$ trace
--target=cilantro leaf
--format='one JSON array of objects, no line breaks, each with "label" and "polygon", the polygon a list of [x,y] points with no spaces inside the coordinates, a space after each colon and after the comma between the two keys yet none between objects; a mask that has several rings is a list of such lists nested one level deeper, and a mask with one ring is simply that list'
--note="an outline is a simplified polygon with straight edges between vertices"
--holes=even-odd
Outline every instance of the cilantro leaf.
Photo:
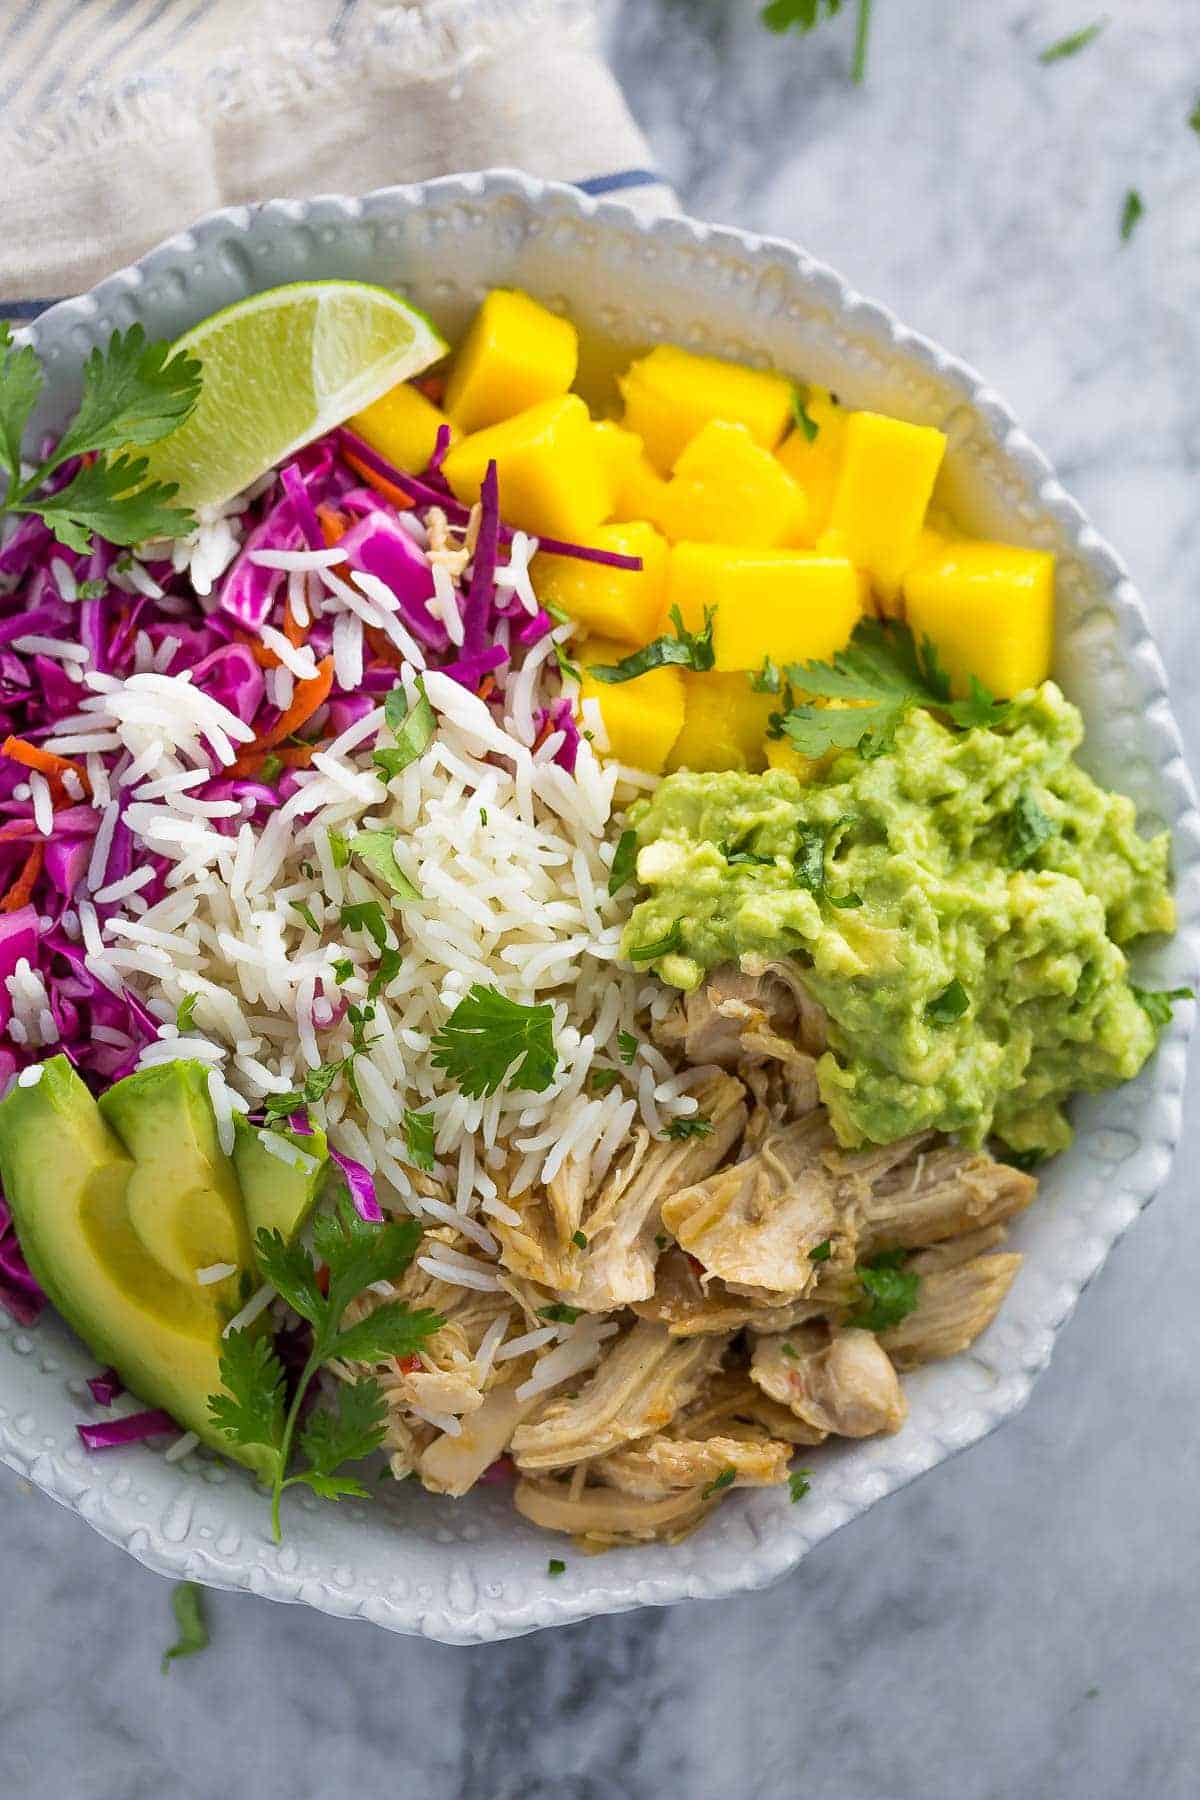
[{"label": "cilantro leaf", "polygon": [[828,888],[826,858],[829,843],[835,839],[842,826],[853,823],[851,818],[838,819],[828,832],[821,825],[802,823],[798,826],[798,845],[794,865],[795,884],[806,889],[819,899],[824,899],[837,908],[856,908],[862,905],[861,896],[850,891],[840,896],[833,895]]},{"label": "cilantro leaf", "polygon": [[809,392],[808,387],[793,387],[791,405],[793,418],[797,427],[802,433],[808,443],[813,443],[819,434],[820,426],[807,411]]},{"label": "cilantro leaf", "polygon": [[637,854],[637,834],[633,829],[622,831],[617,843],[609,876],[608,889],[610,896],[614,895],[629,882],[635,878]]},{"label": "cilantro leaf", "polygon": [[314,1249],[328,1267],[329,1281],[323,1340],[327,1342],[349,1302],[374,1282],[395,1280],[409,1265],[422,1235],[420,1225],[414,1219],[391,1220],[381,1225],[362,1220],[344,1195],[337,1203],[335,1215],[319,1214],[313,1222]]},{"label": "cilantro leaf", "polygon": [[77,601],[90,601],[103,598],[108,590],[108,584],[105,580],[98,578],[84,580],[77,584],[76,597]]},{"label": "cilantro leaf", "polygon": [[765,656],[761,669],[748,675],[749,687],[756,692],[774,694],[780,693],[783,680],[780,669],[769,656]]},{"label": "cilantro leaf", "polygon": [[290,905],[303,921],[315,934],[320,935],[320,928],[310,906],[305,902],[291,901]]},{"label": "cilantro leaf", "polygon": [[1043,65],[1049,65],[1074,56],[1095,40],[1104,30],[1110,20],[1106,17],[1055,41],[1039,54],[1038,61]]},{"label": "cilantro leaf", "polygon": [[610,1092],[620,1079],[620,1074],[618,1070],[611,1068],[593,1068],[589,1074],[589,1083],[590,1091],[599,1097]]},{"label": "cilantro leaf", "polygon": [[433,1114],[416,1112],[406,1109],[403,1116],[403,1121],[408,1158],[414,1166],[426,1172],[433,1170],[435,1158],[435,1119]]},{"label": "cilantro leaf", "polygon": [[14,346],[9,324],[4,320],[0,325],[0,460],[14,487],[20,482],[21,445],[24,433],[43,387],[43,373],[37,354],[31,345]]},{"label": "cilantro leaf", "polygon": [[1002,1153],[1000,1160],[1004,1163],[1019,1170],[1027,1172],[1039,1166],[1047,1157],[1047,1153],[1043,1148],[1037,1147],[1021,1150],[1005,1145],[1000,1145]]},{"label": "cilantro leaf", "polygon": [[[770,0],[759,13],[761,22],[779,35],[793,29],[806,35],[824,20],[836,19],[841,10],[842,0]],[[864,81],[872,4],[872,0],[857,0],[857,14],[851,78],[859,85]]]},{"label": "cilantro leaf", "polygon": [[1005,701],[998,701],[973,674],[970,678],[970,690],[967,698],[950,702],[945,708],[955,725],[964,731],[976,728],[993,728],[1007,712],[1009,703]]},{"label": "cilantro leaf", "polygon": [[346,1361],[377,1363],[393,1357],[407,1356],[420,1349],[442,1324],[441,1316],[428,1309],[411,1309],[402,1301],[386,1301],[360,1320],[344,1329],[328,1342],[327,1357]]},{"label": "cilantro leaf", "polygon": [[669,611],[675,634],[660,636],[615,664],[591,664],[588,672],[593,678],[607,684],[625,683],[657,668],[677,665],[699,673],[713,670],[715,659],[713,645],[713,622],[716,608],[704,607],[704,627],[695,634],[685,627],[678,605],[673,605]]},{"label": "cilantro leaf", "polygon": [[1043,845],[1060,830],[1059,825],[1046,814],[1034,799],[1028,787],[1023,786],[1019,791],[1006,825],[1005,859],[1009,867],[1018,870],[1028,865]]},{"label": "cilantro leaf", "polygon": [[557,1577],[565,1573],[567,1564],[562,1559],[552,1558],[548,1560],[547,1571],[549,1576],[553,1577]]},{"label": "cilantro leaf", "polygon": [[327,833],[331,859],[335,870],[341,870],[348,865],[350,858],[350,850],[348,841],[342,833],[329,828]]},{"label": "cilantro leaf", "polygon": [[557,1302],[537,1310],[536,1316],[549,1322],[570,1324],[576,1322],[582,1315],[583,1310],[562,1302]]},{"label": "cilantro leaf", "polygon": [[185,994],[177,1009],[176,1020],[176,1026],[180,1035],[193,1028],[195,1011],[199,998],[198,994],[189,992]]},{"label": "cilantro leaf", "polygon": [[371,978],[368,987],[368,996],[374,998],[393,980],[401,968],[402,958],[399,950],[392,950],[386,946],[378,951],[378,966]]},{"label": "cilantro leaf", "polygon": [[1188,116],[1187,121],[1190,128],[1200,137],[1200,98],[1198,98]]},{"label": "cilantro leaf", "polygon": [[178,484],[146,479],[149,464],[147,458],[122,455],[82,464],[65,488],[33,498],[8,499],[11,510],[37,513],[65,546],[82,553],[91,551],[93,531],[113,544],[136,545],[150,539],[180,536],[194,523],[186,508],[169,506]]},{"label": "cilantro leaf", "polygon": [[1195,995],[1191,987],[1183,986],[1167,990],[1148,990],[1131,984],[1131,991],[1156,1028],[1161,1030],[1171,1023],[1172,1015],[1172,1003],[1177,1000],[1194,999]]},{"label": "cilantro leaf", "polygon": [[162,1673],[166,1673],[172,1660],[207,1649],[210,1641],[203,1605],[203,1590],[194,1580],[176,1583],[172,1592],[172,1607],[179,1634],[175,1643],[167,1649],[162,1658]]},{"label": "cilantro leaf", "polygon": [[529,1006],[510,1000],[496,989],[475,983],[432,1039],[434,1066],[444,1069],[468,1097],[477,1098],[495,1093],[508,1078],[513,1086],[541,1093],[551,1084],[559,1063],[553,1035],[554,1013],[549,1003]]},{"label": "cilantro leaf", "polygon": [[106,349],[94,347],[84,366],[82,399],[75,417],[58,442],[54,455],[55,465],[88,451],[119,451],[128,446],[154,444],[181,425],[194,408],[201,388],[201,364],[185,354],[173,354],[167,341],[147,342],[144,328],[136,323],[125,333],[113,332]]},{"label": "cilantro leaf", "polygon": [[399,832],[394,828],[357,832],[349,844],[351,855],[363,863],[372,874],[382,881],[399,897],[406,900],[421,899],[420,891],[400,868],[395,857],[395,847]]},{"label": "cilantro leaf", "polygon": [[812,1471],[808,1469],[792,1471],[788,1478],[789,1491],[791,1503],[796,1503],[808,1494],[811,1489],[811,1478]]},{"label": "cilantro leaf", "polygon": [[383,1391],[374,1379],[364,1378],[355,1382],[340,1385],[336,1410],[320,1408],[311,1413],[300,1436],[300,1451],[318,1474],[329,1477],[341,1463],[359,1460],[371,1454],[382,1442],[386,1426],[387,1408]]},{"label": "cilantro leaf", "polygon": [[650,962],[668,954],[679,952],[683,947],[682,924],[678,919],[673,921],[667,932],[660,938],[647,944],[631,947],[628,953],[629,961],[637,964]]},{"label": "cilantro leaf", "polygon": [[903,1249],[878,1256],[868,1263],[859,1265],[856,1272],[863,1289],[862,1303],[850,1316],[848,1322],[854,1326],[876,1332],[887,1331],[900,1323],[916,1308],[919,1288],[919,1275],[905,1271],[901,1265],[906,1254]]},{"label": "cilantro leaf", "polygon": [[937,1025],[944,1025],[952,1023],[963,1016],[969,1009],[969,997],[962,983],[956,978],[950,982],[946,988],[926,1005],[925,1015],[930,1022]]},{"label": "cilantro leaf", "polygon": [[676,1117],[667,1125],[665,1133],[666,1138],[675,1141],[684,1141],[710,1135],[713,1129],[711,1120],[702,1114]]},{"label": "cilantro leaf", "polygon": [[814,1247],[809,1253],[810,1261],[819,1263],[829,1260],[831,1253],[831,1240],[826,1239]]},{"label": "cilantro leaf", "polygon": [[576,1230],[572,1235],[571,1240],[572,1244],[578,1249],[583,1250],[587,1250],[589,1240],[582,1230]]},{"label": "cilantro leaf", "polygon": [[717,1476],[703,1488],[700,1499],[706,1500],[718,1493],[732,1486],[736,1477],[736,1470],[730,1465],[719,1472]]},{"label": "cilantro leaf", "polygon": [[618,1052],[621,1062],[628,1067],[634,1062],[639,1046],[638,1040],[634,1034],[627,1031],[619,1031],[617,1039]]},{"label": "cilantro leaf", "polygon": [[[256,1235],[256,1254],[264,1279],[271,1284],[291,1308],[316,1328],[323,1326],[328,1313],[328,1304],[317,1283],[315,1268],[310,1254],[299,1241],[286,1241],[279,1230],[262,1227]],[[231,1340],[239,1334],[231,1334]]]},{"label": "cilantro leaf", "polygon": [[1120,240],[1126,244],[1131,238],[1145,211],[1145,204],[1138,190],[1132,188],[1127,191],[1123,201],[1120,219]]},{"label": "cilantro leaf", "polygon": [[208,1398],[209,1411],[216,1425],[239,1444],[281,1447],[284,1428],[284,1370],[268,1336],[248,1330],[236,1330],[223,1339],[219,1366],[223,1391]]},{"label": "cilantro leaf", "polygon": [[388,693],[384,704],[385,719],[395,738],[395,748],[377,749],[372,756],[385,779],[393,778],[421,756],[431,743],[437,728],[436,716],[426,694],[422,677],[416,679],[417,697],[410,708],[403,686],[397,686]]},{"label": "cilantro leaf", "polygon": [[340,909],[340,921],[344,928],[365,931],[380,951],[387,947],[387,925],[382,906],[377,900],[367,902],[343,904]]}]

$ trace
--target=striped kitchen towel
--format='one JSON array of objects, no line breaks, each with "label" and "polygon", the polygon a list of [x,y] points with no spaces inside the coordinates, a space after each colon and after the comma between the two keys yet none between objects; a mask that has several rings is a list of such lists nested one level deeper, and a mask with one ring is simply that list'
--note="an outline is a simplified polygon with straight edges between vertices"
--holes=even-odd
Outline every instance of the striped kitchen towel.
[{"label": "striped kitchen towel", "polygon": [[594,0],[183,0],[10,0],[0,32],[0,165],[5,173],[4,231],[0,239],[0,317],[30,317],[55,298],[81,291],[212,208],[263,198],[363,192],[379,186],[489,166],[513,166],[662,209],[673,197],[648,166],[645,145],[596,46]]}]

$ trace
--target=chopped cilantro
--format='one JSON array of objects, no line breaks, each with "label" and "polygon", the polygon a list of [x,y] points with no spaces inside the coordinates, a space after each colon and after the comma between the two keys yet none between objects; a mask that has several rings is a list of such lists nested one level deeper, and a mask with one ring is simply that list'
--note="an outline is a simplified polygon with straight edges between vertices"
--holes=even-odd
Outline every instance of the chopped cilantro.
[{"label": "chopped cilantro", "polygon": [[614,895],[629,882],[635,878],[637,851],[637,839],[635,830],[627,829],[621,833],[617,843],[609,875],[608,890],[610,895]]},{"label": "chopped cilantro", "polygon": [[559,1064],[553,1036],[554,1009],[547,1003],[529,1006],[510,1000],[497,990],[475,983],[432,1039],[434,1066],[444,1069],[468,1097],[477,1098],[497,1092],[511,1074],[512,1086],[541,1092],[551,1085]]},{"label": "chopped cilantro", "polygon": [[1038,57],[1039,64],[1049,65],[1076,55],[1096,39],[1103,31],[1110,21],[1105,17],[1057,40],[1041,52]]},{"label": "chopped cilantro", "polygon": [[582,1315],[583,1310],[562,1302],[557,1302],[537,1310],[537,1316],[551,1323],[571,1324],[577,1321]]},{"label": "chopped cilantro", "polygon": [[843,826],[854,822],[850,818],[838,820],[828,832],[822,825],[802,823],[797,826],[798,844],[794,865],[795,883],[839,909],[856,908],[862,905],[861,896],[851,891],[837,897],[830,892],[827,883],[826,856],[829,845]]},{"label": "chopped cilantro", "polygon": [[764,657],[762,668],[757,672],[748,674],[749,685],[754,692],[774,694],[780,693],[782,685],[782,673],[769,655]]},{"label": "chopped cilantro", "polygon": [[790,1360],[800,1360],[799,1354],[792,1343],[786,1341],[781,1347],[781,1354]]},{"label": "chopped cilantro", "polygon": [[1028,865],[1047,841],[1059,832],[1060,826],[1044,812],[1027,787],[1023,786],[1018,793],[1012,810],[1008,816],[1006,827],[1005,860],[1010,868],[1020,869]]},{"label": "chopped cilantro", "polygon": [[619,1031],[617,1039],[618,1052],[621,1062],[627,1066],[632,1064],[637,1054],[639,1046],[638,1041],[634,1034],[627,1031]]},{"label": "chopped cilantro", "polygon": [[794,387],[792,394],[792,413],[796,426],[802,433],[806,441],[810,444],[816,440],[820,427],[807,411],[807,405],[809,394],[808,388]]},{"label": "chopped cilantro", "polygon": [[550,1577],[557,1577],[562,1575],[566,1570],[566,1565],[565,1561],[555,1558],[551,1558],[548,1562],[548,1573]]},{"label": "chopped cilantro", "polygon": [[436,716],[426,695],[423,680],[419,675],[416,679],[417,697],[410,708],[403,686],[394,687],[385,699],[385,720],[395,739],[395,748],[377,748],[373,753],[373,759],[383,780],[392,779],[420,757],[432,742],[437,726]]},{"label": "chopped cilantro", "polygon": [[435,1157],[435,1119],[432,1113],[421,1113],[406,1109],[403,1118],[406,1146],[408,1158],[414,1166],[426,1172],[433,1170]]},{"label": "chopped cilantro", "polygon": [[685,627],[678,605],[673,605],[669,611],[675,634],[660,636],[615,664],[591,664],[588,671],[592,678],[608,684],[625,683],[659,667],[676,665],[698,672],[707,672],[714,668],[713,631],[714,608],[705,607],[703,629],[694,633]]},{"label": "chopped cilantro", "polygon": [[808,1494],[811,1489],[811,1470],[806,1469],[790,1472],[788,1479],[789,1491],[791,1503],[796,1503]]},{"label": "chopped cilantro", "polygon": [[670,1241],[666,1234],[660,1232],[655,1235],[655,1246],[660,1252],[665,1249]]},{"label": "chopped cilantro", "polygon": [[186,993],[177,1008],[176,1021],[177,1030],[182,1034],[193,1028],[195,1011],[200,996],[195,993]]},{"label": "chopped cilantro", "polygon": [[350,845],[345,835],[332,829],[328,829],[328,839],[332,863],[336,870],[344,869],[349,863],[351,854]]},{"label": "chopped cilantro", "polygon": [[620,1078],[619,1071],[611,1068],[595,1068],[590,1071],[589,1078],[589,1084],[593,1093],[601,1096],[611,1091]]},{"label": "chopped cilantro", "polygon": [[1156,1028],[1163,1029],[1171,1022],[1173,1001],[1195,999],[1192,988],[1184,986],[1166,990],[1148,990],[1131,984],[1131,991]]},{"label": "chopped cilantro", "polygon": [[736,1470],[730,1466],[720,1471],[702,1490],[701,1499],[706,1500],[716,1494],[732,1486],[736,1477]]},{"label": "chopped cilantro", "polygon": [[819,1263],[829,1260],[831,1253],[831,1240],[825,1239],[809,1252],[810,1261]]},{"label": "chopped cilantro", "polygon": [[553,643],[553,651],[560,676],[565,679],[580,681],[580,670],[566,655],[561,644],[555,639]]},{"label": "chopped cilantro", "polygon": [[355,971],[354,961],[348,958],[341,958],[334,961],[331,966],[335,979],[339,984],[343,984],[352,977]]},{"label": "chopped cilantro", "polygon": [[1120,219],[1120,237],[1123,244],[1130,240],[1145,211],[1145,204],[1138,190],[1132,188],[1127,191],[1123,201]]},{"label": "chopped cilantro", "polygon": [[887,1331],[902,1322],[917,1306],[919,1275],[903,1270],[902,1265],[907,1253],[903,1248],[876,1256],[871,1262],[859,1265],[856,1272],[863,1289],[861,1305],[849,1316],[848,1324],[875,1332]]},{"label": "chopped cilantro", "polygon": [[1000,1145],[1001,1161],[1019,1170],[1028,1172],[1039,1166],[1047,1158],[1047,1152],[1039,1147],[1024,1149],[1015,1149],[1006,1145]]},{"label": "chopped cilantro", "polygon": [[486,828],[488,823],[488,815],[486,807],[481,807],[479,813],[481,827]]},{"label": "chopped cilantro", "polygon": [[203,1590],[194,1580],[176,1583],[172,1592],[172,1607],[179,1634],[176,1642],[164,1653],[161,1666],[163,1674],[167,1673],[171,1660],[199,1652],[208,1647],[210,1639],[204,1613]]},{"label": "chopped cilantro", "polygon": [[91,578],[77,584],[76,598],[80,601],[91,601],[103,598],[107,590],[108,585],[103,579]]},{"label": "chopped cilantro", "polygon": [[292,908],[315,934],[320,935],[320,928],[309,905],[304,902],[291,901],[290,904]]},{"label": "chopped cilantro", "polygon": [[588,1239],[582,1230],[576,1230],[572,1235],[572,1244],[580,1250],[586,1250],[588,1246]]},{"label": "chopped cilantro", "polygon": [[925,1017],[934,1025],[948,1025],[964,1016],[969,1009],[969,997],[961,982],[955,977],[942,992],[929,1001],[925,1009]]},{"label": "chopped cilantro", "polygon": [[346,903],[341,906],[339,915],[342,926],[348,929],[365,931],[379,950],[385,949],[387,942],[387,925],[382,905],[377,900],[358,903]]},{"label": "chopped cilantro", "polygon": [[399,898],[405,900],[417,900],[421,898],[420,891],[398,865],[395,854],[396,844],[399,834],[395,827],[357,832],[349,844],[351,855],[366,866],[369,872],[386,885]]},{"label": "chopped cilantro", "polygon": [[665,1138],[676,1141],[683,1141],[709,1136],[713,1129],[711,1120],[705,1116],[697,1114],[691,1116],[675,1118],[666,1126]]},{"label": "chopped cilantro", "polygon": [[675,920],[665,934],[659,939],[647,944],[632,947],[629,952],[629,960],[634,963],[646,963],[672,953],[679,952],[683,947],[682,927],[680,920]]}]

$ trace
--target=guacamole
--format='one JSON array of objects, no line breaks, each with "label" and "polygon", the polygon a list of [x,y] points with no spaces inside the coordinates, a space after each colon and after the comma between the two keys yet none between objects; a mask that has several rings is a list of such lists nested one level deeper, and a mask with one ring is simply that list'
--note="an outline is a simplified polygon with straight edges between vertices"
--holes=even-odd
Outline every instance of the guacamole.
[{"label": "guacamole", "polygon": [[827,1015],[829,1048],[817,1067],[821,1094],[842,1143],[887,1142],[932,1126],[978,1145],[992,1130],[1015,1150],[1053,1152],[1071,1140],[1063,1105],[1073,1091],[1100,1089],[1135,1076],[1155,1046],[1156,1030],[1131,988],[1122,946],[1146,933],[1171,931],[1175,914],[1167,886],[1168,838],[1139,836],[1132,801],[1102,789],[1071,759],[1083,736],[1079,712],[1050,681],[1013,702],[996,727],[958,733],[919,709],[906,715],[890,751],[871,760],[840,752],[822,777],[805,784],[785,771],[672,774],[630,814],[638,842],[637,877],[650,894],[634,908],[623,937],[624,955],[687,990],[719,963],[792,958]]}]

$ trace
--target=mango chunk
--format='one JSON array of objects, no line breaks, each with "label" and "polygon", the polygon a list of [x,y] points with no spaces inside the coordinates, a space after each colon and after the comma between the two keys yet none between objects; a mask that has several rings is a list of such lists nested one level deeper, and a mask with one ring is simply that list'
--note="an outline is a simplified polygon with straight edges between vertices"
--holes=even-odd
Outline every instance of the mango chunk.
[{"label": "mango chunk", "polygon": [[598,683],[587,671],[591,663],[618,663],[628,652],[628,645],[595,637],[585,644],[580,693],[581,706],[592,700],[597,701],[608,742],[607,751],[601,751],[619,762],[660,775],[684,721],[685,706],[683,674],[677,666],[656,669],[623,684]]},{"label": "mango chunk", "polygon": [[765,753],[768,766],[772,769],[781,770],[793,775],[802,782],[809,782],[822,770],[826,757],[809,757],[800,752],[786,735],[777,739],[766,739]]},{"label": "mango chunk", "polygon": [[584,401],[575,395],[568,395],[542,403],[486,429],[471,434],[451,448],[442,469],[455,496],[466,505],[477,500],[489,460],[497,462],[502,517],[531,533],[575,540],[589,533],[608,516],[612,503],[609,478],[596,449],[594,428]]},{"label": "mango chunk", "polygon": [[746,674],[691,673],[684,670],[685,710],[683,726],[666,762],[668,773],[683,767],[695,771],[733,770],[759,772],[765,767],[767,753],[764,746],[769,716],[780,708],[779,696],[753,691]]},{"label": "mango chunk", "polygon": [[640,436],[651,463],[665,476],[673,467],[682,449],[711,418],[744,425],[756,443],[772,451],[784,434],[791,416],[792,384],[783,375],[752,369],[692,353],[673,345],[661,345],[633,363],[618,383],[625,403],[624,424]]},{"label": "mango chunk", "polygon": [[811,436],[798,423],[774,453],[785,470],[803,489],[808,504],[804,526],[795,541],[811,547],[828,525],[834,494],[841,468],[848,414],[825,389],[810,386],[803,393],[805,412],[816,429],[816,436]]},{"label": "mango chunk", "polygon": [[435,448],[439,430],[443,425],[450,427],[452,444],[459,435],[444,413],[411,384],[405,382],[397,385],[348,421],[350,427],[380,454],[402,471],[418,474],[425,468]]},{"label": "mango chunk", "polygon": [[627,472],[615,496],[613,512],[617,520],[646,520],[661,530],[664,502],[669,484],[657,471],[643,451]]},{"label": "mango chunk", "polygon": [[601,464],[609,480],[611,492],[610,512],[615,512],[618,497],[632,478],[642,458],[641,440],[633,433],[613,421],[604,420],[593,423],[593,442]]},{"label": "mango chunk", "polygon": [[542,605],[558,607],[591,632],[622,641],[625,646],[642,645],[655,635],[664,610],[667,562],[667,543],[650,524],[638,521],[600,526],[582,539],[588,546],[642,558],[643,568],[638,572],[546,553],[536,555],[531,565],[531,579]]},{"label": "mango chunk", "polygon": [[578,358],[578,336],[574,326],[520,291],[495,289],[486,296],[458,352],[446,384],[444,407],[463,433],[473,433],[567,392],[575,377]]},{"label": "mango chunk", "polygon": [[884,600],[893,598],[912,559],[946,445],[945,434],[933,428],[911,425],[876,413],[853,412],[846,421],[843,457],[828,522],[852,562],[870,575],[872,584]]},{"label": "mango chunk", "polygon": [[804,492],[772,454],[756,442],[744,425],[711,419],[684,448],[676,462],[674,474],[661,497],[657,517],[664,533],[670,541],[691,540],[769,547],[795,542],[804,525],[807,509]]},{"label": "mango chunk", "polygon": [[758,549],[685,542],[675,545],[670,552],[667,592],[668,609],[677,604],[688,630],[702,629],[705,608],[715,608],[713,647],[717,671],[759,670],[768,655],[777,663],[826,659],[846,644],[861,615],[858,579],[848,559],[804,550]]},{"label": "mango chunk", "polygon": [[1051,672],[1054,624],[1054,557],[1049,553],[982,541],[950,542],[908,571],[903,584],[908,624],[918,640],[927,635],[937,648],[957,696],[965,695],[973,674],[999,698],[1008,698],[1044,680]]}]

